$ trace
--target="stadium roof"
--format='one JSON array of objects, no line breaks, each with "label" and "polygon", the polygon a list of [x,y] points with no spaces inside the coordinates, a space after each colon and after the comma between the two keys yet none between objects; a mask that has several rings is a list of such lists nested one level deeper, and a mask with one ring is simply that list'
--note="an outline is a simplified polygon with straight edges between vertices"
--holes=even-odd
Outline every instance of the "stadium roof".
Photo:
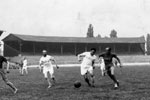
[{"label": "stadium roof", "polygon": [[61,43],[145,43],[145,39],[143,35],[143,37],[139,37],[125,38],[100,38],[96,37],[94,38],[78,37],[62,37],[46,36],[42,36],[26,35],[15,34],[11,34],[9,35],[2,40],[5,41],[18,41],[16,40],[25,41],[41,42],[46,42]]}]

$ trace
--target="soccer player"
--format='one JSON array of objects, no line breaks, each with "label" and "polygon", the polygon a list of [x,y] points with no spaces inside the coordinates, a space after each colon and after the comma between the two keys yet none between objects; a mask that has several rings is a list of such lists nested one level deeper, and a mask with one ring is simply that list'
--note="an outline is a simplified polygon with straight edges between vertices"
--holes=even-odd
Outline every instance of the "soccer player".
[{"label": "soccer player", "polygon": [[117,58],[115,59],[118,60],[119,65],[121,68],[121,63],[119,58],[118,58],[116,54],[111,53],[111,49],[112,48],[108,47],[104,50],[106,50],[106,52],[99,55],[99,57],[103,57],[105,64],[105,68],[108,75],[114,82],[114,84],[115,82],[114,87],[117,88],[119,87],[119,83],[116,78],[114,74],[114,66],[113,61],[112,63],[113,58]]},{"label": "soccer player", "polygon": [[21,71],[22,76],[23,75],[25,70],[26,74],[28,74],[27,67],[27,61],[26,57],[24,57],[22,63],[23,63]]},{"label": "soccer player", "polygon": [[53,57],[49,55],[47,55],[47,51],[45,50],[41,51],[43,52],[43,56],[41,57],[39,62],[40,66],[43,66],[43,72],[44,76],[47,81],[49,85],[48,88],[51,88],[52,85],[48,76],[49,73],[50,75],[51,80],[52,78],[53,83],[55,83],[54,70],[52,63],[52,61],[56,64],[57,70],[59,67],[57,65],[55,60],[54,57]]},{"label": "soccer player", "polygon": [[13,85],[14,84],[10,82],[6,76],[5,70],[4,66],[3,65],[4,62],[7,63],[7,68],[6,69],[7,71],[6,72],[9,73],[9,63],[5,57],[1,56],[0,57],[0,74],[4,82],[13,90],[14,94],[17,93],[18,89]]},{"label": "soccer player", "polygon": [[[81,61],[81,57],[83,57],[83,59],[81,65],[81,74],[84,78],[85,82],[87,82],[88,85],[94,87],[95,87],[94,82],[94,75],[93,71],[94,67],[94,63],[96,59],[95,52],[96,54],[96,49],[94,48],[92,48],[90,52],[84,52],[80,54],[78,54],[78,60]],[[90,76],[90,80],[88,77],[88,73]],[[91,84],[90,82],[91,79]]]},{"label": "soccer player", "polygon": [[23,66],[23,59],[21,57],[21,61],[16,63],[17,65],[18,67],[19,65],[19,71],[22,76]]}]

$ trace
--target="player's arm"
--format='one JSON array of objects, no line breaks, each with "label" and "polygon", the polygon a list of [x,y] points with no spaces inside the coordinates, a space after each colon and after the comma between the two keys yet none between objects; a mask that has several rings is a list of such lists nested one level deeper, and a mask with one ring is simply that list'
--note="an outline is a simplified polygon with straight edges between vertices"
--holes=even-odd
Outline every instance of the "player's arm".
[{"label": "player's arm", "polygon": [[42,58],[40,58],[39,63],[40,67],[41,66],[43,65],[43,61]]},{"label": "player's arm", "polygon": [[58,66],[54,57],[51,57],[50,60],[54,62],[56,66],[57,69],[60,67]]},{"label": "player's arm", "polygon": [[99,54],[98,58],[100,59],[102,57],[103,58],[104,57],[104,53],[100,54]]},{"label": "player's arm", "polygon": [[81,61],[81,57],[85,57],[86,53],[85,52],[77,55],[78,59],[78,61]]},{"label": "player's arm", "polygon": [[39,68],[41,72],[42,70],[42,66],[43,64],[42,57],[39,61]]},{"label": "player's arm", "polygon": [[116,58],[119,63],[119,66],[122,67],[122,65],[120,59],[115,55],[112,57]]}]

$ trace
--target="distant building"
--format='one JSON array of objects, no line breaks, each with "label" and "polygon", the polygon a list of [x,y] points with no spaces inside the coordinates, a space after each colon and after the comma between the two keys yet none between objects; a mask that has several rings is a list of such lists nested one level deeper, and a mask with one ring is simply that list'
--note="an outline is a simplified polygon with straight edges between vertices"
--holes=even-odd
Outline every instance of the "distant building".
[{"label": "distant building", "polygon": [[119,54],[124,54],[122,55],[131,54],[145,54],[145,41],[144,37],[125,38],[95,38],[73,37],[60,37],[46,36],[42,36],[24,35],[15,34],[11,34],[9,35],[3,39],[4,43],[4,55],[7,56],[16,56],[20,54],[27,55],[39,55],[43,49],[46,49],[50,54],[63,55],[75,55],[84,51],[87,51],[94,47],[95,48],[97,49],[97,53],[99,53],[104,52],[104,51],[106,47],[110,47],[112,48],[112,52]]}]

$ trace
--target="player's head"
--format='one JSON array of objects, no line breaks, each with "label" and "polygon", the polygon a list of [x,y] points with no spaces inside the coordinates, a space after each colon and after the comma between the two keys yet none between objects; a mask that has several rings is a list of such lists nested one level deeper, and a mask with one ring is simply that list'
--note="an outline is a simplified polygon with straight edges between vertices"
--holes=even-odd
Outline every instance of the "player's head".
[{"label": "player's head", "polygon": [[111,48],[110,47],[106,47],[105,50],[107,54],[111,53]]},{"label": "player's head", "polygon": [[91,48],[91,55],[94,55],[96,53],[96,49],[95,48]]},{"label": "player's head", "polygon": [[47,55],[47,51],[45,50],[42,51],[44,57],[45,56]]},{"label": "player's head", "polygon": [[25,60],[26,58],[24,55],[23,59]]}]

